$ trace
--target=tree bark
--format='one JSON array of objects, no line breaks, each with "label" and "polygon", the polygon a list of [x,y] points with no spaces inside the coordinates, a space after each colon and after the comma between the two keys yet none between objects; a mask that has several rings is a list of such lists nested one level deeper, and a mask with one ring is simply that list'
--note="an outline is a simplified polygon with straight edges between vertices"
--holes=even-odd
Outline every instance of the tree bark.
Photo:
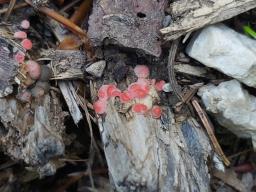
[{"label": "tree bark", "polygon": [[226,20],[256,7],[256,0],[217,0],[213,1],[203,0],[181,0],[175,2],[171,4],[169,12],[173,17],[173,23],[168,27],[161,29],[160,31],[164,36],[164,40],[171,40],[176,39],[181,36],[187,33],[198,29],[202,27],[207,25],[212,24]]},{"label": "tree bark", "polygon": [[146,116],[134,114],[128,118],[123,114],[117,111],[113,100],[111,100],[107,108],[106,116],[99,119],[99,124],[106,157],[109,169],[109,174],[114,188],[118,191],[164,191],[168,192],[173,191],[209,191],[209,177],[207,164],[207,160],[211,158],[212,149],[208,139],[201,128],[192,117],[180,122],[175,122],[174,116],[168,107],[164,109],[164,114],[159,121]]}]

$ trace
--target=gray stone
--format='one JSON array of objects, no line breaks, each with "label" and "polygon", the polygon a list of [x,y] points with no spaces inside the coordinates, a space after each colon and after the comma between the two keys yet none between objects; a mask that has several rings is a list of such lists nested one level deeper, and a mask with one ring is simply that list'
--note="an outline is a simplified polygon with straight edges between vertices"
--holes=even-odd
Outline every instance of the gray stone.
[{"label": "gray stone", "polygon": [[231,131],[239,137],[244,138],[252,138],[254,148],[256,148],[256,98],[248,93],[247,91],[243,89],[240,83],[236,80],[233,80],[221,83],[217,86],[211,84],[204,86],[200,88],[198,94],[202,99],[207,111],[211,113],[215,117],[219,124]]},{"label": "gray stone", "polygon": [[186,49],[187,54],[191,57],[197,60],[203,64],[207,66],[218,70],[229,76],[230,76],[244,83],[249,86],[256,87],[256,41],[244,35],[238,33],[222,24],[217,24],[204,28],[199,34],[195,35],[189,44]]},{"label": "gray stone", "polygon": [[102,60],[97,62],[96,62],[92,64],[88,67],[86,68],[86,72],[92,75],[97,77],[101,77],[106,66],[106,61]]}]

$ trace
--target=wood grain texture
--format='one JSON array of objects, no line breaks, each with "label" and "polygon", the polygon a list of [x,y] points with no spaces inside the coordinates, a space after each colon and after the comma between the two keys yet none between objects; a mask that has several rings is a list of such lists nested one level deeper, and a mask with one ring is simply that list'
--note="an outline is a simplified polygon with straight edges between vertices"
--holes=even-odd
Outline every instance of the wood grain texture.
[{"label": "wood grain texture", "polygon": [[208,173],[207,160],[210,156],[212,150],[208,140],[201,128],[192,118],[179,123],[175,121],[172,113],[166,107],[163,118],[160,120],[153,119],[142,115],[135,115],[128,120],[123,114],[117,112],[113,100],[108,105],[106,116],[99,119],[99,124],[106,157],[109,169],[109,174],[114,187],[118,191],[145,191],[149,192],[154,191],[183,191],[187,192],[192,191],[209,191],[209,177]]},{"label": "wood grain texture", "polygon": [[170,5],[169,14],[171,14],[173,18],[173,22],[167,27],[160,30],[165,40],[171,40],[176,39],[181,36],[189,32],[196,30],[205,26],[226,20],[256,7],[256,0],[213,0],[215,1],[209,0],[181,0],[175,2]]}]

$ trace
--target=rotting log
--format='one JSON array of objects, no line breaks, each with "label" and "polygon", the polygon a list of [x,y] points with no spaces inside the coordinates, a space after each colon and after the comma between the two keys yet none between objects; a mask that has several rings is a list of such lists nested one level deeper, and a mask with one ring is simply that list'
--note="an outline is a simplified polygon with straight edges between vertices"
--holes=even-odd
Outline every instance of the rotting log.
[{"label": "rotting log", "polygon": [[242,0],[244,1],[236,0],[217,0],[213,1],[203,0],[180,0],[174,2],[171,4],[168,12],[173,18],[173,22],[167,27],[160,30],[165,40],[171,40],[176,39],[181,36],[187,33],[194,31],[207,25],[212,24],[226,20],[256,7],[256,0]]},{"label": "rotting log", "polygon": [[197,122],[192,118],[179,122],[175,122],[174,116],[168,108],[164,108],[164,114],[159,121],[146,116],[134,114],[133,117],[127,119],[125,115],[118,112],[112,99],[108,104],[106,116],[99,118],[99,126],[104,147],[105,154],[109,170],[109,175],[115,190],[124,192],[127,191],[164,191],[168,192],[173,191],[181,191],[185,192],[194,191],[209,191],[210,174],[208,172],[207,160],[211,159],[212,148],[204,132]]}]

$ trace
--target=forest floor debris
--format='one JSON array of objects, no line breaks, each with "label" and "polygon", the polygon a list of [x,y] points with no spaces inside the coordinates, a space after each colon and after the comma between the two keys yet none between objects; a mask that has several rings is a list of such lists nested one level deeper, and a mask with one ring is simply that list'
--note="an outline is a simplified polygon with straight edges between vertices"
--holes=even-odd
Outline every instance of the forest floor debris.
[{"label": "forest floor debris", "polygon": [[[213,2],[197,0],[157,1],[143,1],[59,0],[0,0],[0,150],[0,191],[17,191],[18,188],[24,191],[193,191],[246,191],[252,191],[255,187],[255,163],[256,159],[251,140],[254,131],[247,131],[253,123],[254,109],[255,85],[254,74],[255,54],[253,32],[256,28],[256,4],[254,0],[243,1],[219,0]],[[98,98],[104,105],[100,112],[94,103]],[[221,21],[224,23],[208,27],[204,26]],[[112,95],[106,100],[105,93]],[[246,119],[250,125],[243,126]],[[228,125],[233,128],[227,129],[222,127]],[[203,34],[204,42],[199,39]],[[214,101],[209,108],[209,101]]]}]

